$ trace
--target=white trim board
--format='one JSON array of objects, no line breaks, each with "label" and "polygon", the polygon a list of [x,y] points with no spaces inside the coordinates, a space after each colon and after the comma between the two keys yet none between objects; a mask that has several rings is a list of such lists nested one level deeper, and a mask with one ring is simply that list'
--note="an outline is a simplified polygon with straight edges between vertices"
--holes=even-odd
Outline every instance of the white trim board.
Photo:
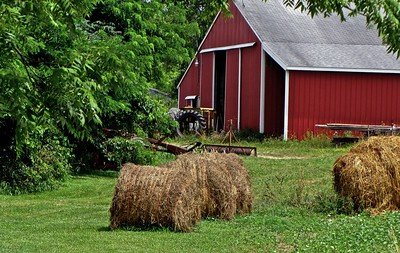
[{"label": "white trim board", "polygon": [[261,67],[260,72],[261,70],[260,81],[260,95],[259,100],[260,98],[259,111],[259,131],[260,133],[264,133],[265,109],[265,75],[266,59],[266,55],[264,52],[263,48],[261,48],[261,64],[260,62]]},{"label": "white trim board", "polygon": [[285,89],[284,94],[285,92],[284,99],[284,125],[283,134],[283,138],[286,142],[288,139],[288,134],[289,116],[289,71],[285,71]]},{"label": "white trim board", "polygon": [[250,47],[254,46],[256,42],[253,42],[249,43],[239,44],[227,46],[221,47],[209,48],[201,50],[200,53],[205,53],[219,51],[224,51],[228,50],[239,49],[243,48]]},{"label": "white trim board", "polygon": [[288,67],[284,70],[301,71],[309,71],[328,72],[343,72],[362,73],[377,73],[396,74],[400,74],[400,70],[394,69],[361,69],[341,68],[337,68],[317,67]]},{"label": "white trim board", "polygon": [[238,99],[237,103],[238,108],[237,117],[237,130],[240,130],[241,112],[241,85],[242,87],[241,80],[242,62],[242,51],[243,50],[239,49],[238,70]]}]

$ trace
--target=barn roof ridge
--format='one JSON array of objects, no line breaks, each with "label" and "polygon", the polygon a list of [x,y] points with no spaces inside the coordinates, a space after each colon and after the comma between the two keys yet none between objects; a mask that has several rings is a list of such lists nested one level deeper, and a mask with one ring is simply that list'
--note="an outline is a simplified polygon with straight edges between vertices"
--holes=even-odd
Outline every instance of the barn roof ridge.
[{"label": "barn roof ridge", "polygon": [[[308,45],[306,44],[315,45],[347,45],[349,44],[341,43],[324,43],[306,42],[300,42],[282,41],[274,41],[273,43],[291,44],[303,44]],[[364,44],[353,44],[349,46],[367,46]],[[370,46],[382,47],[382,45],[367,45]],[[264,42],[267,43],[269,42]]]}]

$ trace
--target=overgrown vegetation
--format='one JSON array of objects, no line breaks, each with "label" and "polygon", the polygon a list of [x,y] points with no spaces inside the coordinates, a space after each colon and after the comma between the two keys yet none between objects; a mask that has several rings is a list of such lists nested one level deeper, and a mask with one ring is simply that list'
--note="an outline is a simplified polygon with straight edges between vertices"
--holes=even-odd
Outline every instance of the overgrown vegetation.
[{"label": "overgrown vegetation", "polygon": [[[71,162],[73,158],[72,148],[69,144],[67,139],[63,136],[58,135],[56,131],[44,130],[32,133],[30,137],[30,141],[25,151],[21,157],[16,157],[17,153],[14,146],[10,146],[8,142],[4,142],[0,144],[0,193],[16,194],[36,192],[56,189],[67,179],[70,177],[72,167]],[[7,138],[12,138],[12,136],[3,136],[3,140]],[[0,127],[0,131],[4,128]]]},{"label": "overgrown vegetation", "polygon": [[102,152],[109,161],[117,163],[120,167],[123,163],[130,162],[137,164],[147,165],[154,164],[156,157],[156,153],[145,147],[145,143],[141,140],[130,140],[125,138],[119,137],[114,137],[103,142],[99,144]]}]

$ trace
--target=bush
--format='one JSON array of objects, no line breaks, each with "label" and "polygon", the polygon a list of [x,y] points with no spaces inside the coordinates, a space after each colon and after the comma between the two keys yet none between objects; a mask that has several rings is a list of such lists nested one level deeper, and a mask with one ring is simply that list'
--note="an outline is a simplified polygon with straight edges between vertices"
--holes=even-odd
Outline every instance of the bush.
[{"label": "bush", "polygon": [[[72,154],[66,138],[46,130],[41,134],[35,134],[30,145],[24,147],[24,153],[17,157],[14,142],[9,142],[7,147],[0,150],[0,192],[8,194],[16,194],[37,192],[56,189],[71,175],[71,162]],[[6,146],[4,143],[2,146]]]},{"label": "bush", "polygon": [[124,163],[129,162],[142,165],[150,165],[156,163],[156,157],[154,152],[145,147],[145,143],[141,139],[135,140],[128,139],[121,137],[114,137],[103,142],[99,144],[101,151],[104,155],[110,162],[114,162],[121,166]]}]

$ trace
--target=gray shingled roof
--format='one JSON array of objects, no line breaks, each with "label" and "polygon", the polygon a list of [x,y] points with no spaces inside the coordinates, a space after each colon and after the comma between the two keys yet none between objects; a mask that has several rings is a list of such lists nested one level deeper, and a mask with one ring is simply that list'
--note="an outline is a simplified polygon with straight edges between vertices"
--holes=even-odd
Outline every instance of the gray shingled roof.
[{"label": "gray shingled roof", "polygon": [[265,2],[258,0],[235,0],[235,4],[261,41],[266,52],[270,54],[284,69],[328,69],[360,71],[400,72],[400,62],[394,55],[386,53],[386,46],[382,45],[382,41],[376,29],[370,29],[366,28],[365,18],[361,16],[347,18],[346,22],[341,22],[338,16],[326,18],[319,16],[312,18],[306,14],[284,6],[281,0],[269,0]]}]

